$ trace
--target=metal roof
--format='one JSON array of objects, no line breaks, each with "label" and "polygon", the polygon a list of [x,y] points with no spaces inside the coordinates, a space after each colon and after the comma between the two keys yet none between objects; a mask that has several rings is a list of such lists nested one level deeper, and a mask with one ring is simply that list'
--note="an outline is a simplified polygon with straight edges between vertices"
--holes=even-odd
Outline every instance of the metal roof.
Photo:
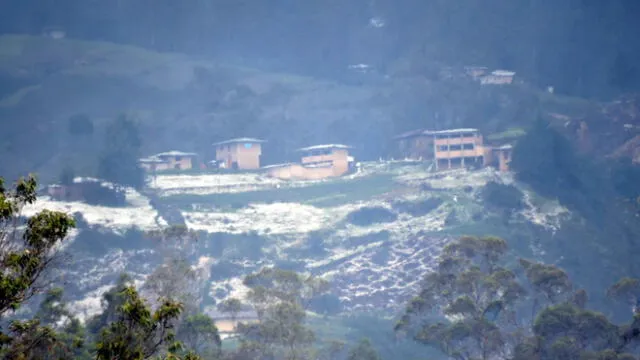
[{"label": "metal roof", "polygon": [[284,167],[295,165],[300,165],[296,163],[282,163],[280,164],[275,164],[264,166],[263,165],[262,169],[268,169]]},{"label": "metal roof", "polygon": [[308,151],[324,149],[351,149],[354,147],[342,144],[324,144],[322,145],[318,145],[301,148],[296,150],[297,151],[302,151],[300,152]]},{"label": "metal roof", "polygon": [[473,132],[478,132],[479,130],[475,128],[460,128],[456,129],[451,129],[435,131],[426,131],[423,133],[430,135],[440,135],[455,134]]},{"label": "metal roof", "polygon": [[157,154],[153,157],[161,158],[162,157],[183,156],[197,156],[198,154],[190,152],[175,151],[174,149],[174,151],[170,151]]},{"label": "metal roof", "polygon": [[236,138],[223,141],[212,144],[214,146],[215,146],[234,143],[242,143],[240,142],[249,143],[263,143],[267,141],[255,138],[244,137],[242,138]]},{"label": "metal roof", "polygon": [[144,163],[163,163],[167,162],[155,156],[151,156],[146,158],[141,158],[140,157],[139,162]]},{"label": "metal roof", "polygon": [[478,132],[479,130],[475,128],[457,128],[459,129],[436,130],[426,130],[422,129],[410,131],[396,136],[395,135],[394,139],[400,139],[423,135],[441,135],[456,134],[474,132]]},{"label": "metal roof", "polygon": [[496,70],[492,72],[492,75],[499,76],[511,76],[515,75],[515,73],[514,71],[502,70]]}]

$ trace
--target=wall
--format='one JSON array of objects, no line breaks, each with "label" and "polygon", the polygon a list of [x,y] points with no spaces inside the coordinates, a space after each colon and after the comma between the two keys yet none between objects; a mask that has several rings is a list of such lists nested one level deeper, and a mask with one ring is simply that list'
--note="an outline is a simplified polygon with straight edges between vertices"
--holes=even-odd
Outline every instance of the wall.
[{"label": "wall", "polygon": [[509,171],[512,154],[512,150],[502,150],[498,152],[499,170],[503,172]]},{"label": "wall", "polygon": [[336,176],[333,167],[315,167],[313,168],[305,167],[299,164],[292,164],[287,166],[272,168],[267,170],[268,177],[269,176],[285,180],[317,180]]},{"label": "wall", "polygon": [[244,143],[233,143],[231,144],[224,144],[216,147],[216,160],[220,161],[224,161],[227,168],[233,168],[233,164],[236,163],[238,169],[260,169],[261,144],[257,143],[251,143],[251,148],[246,148]]},{"label": "wall", "polygon": [[333,149],[330,154],[320,155],[307,155],[302,157],[301,161],[303,165],[307,164],[327,162],[332,162],[332,168],[333,176],[340,176],[348,172],[349,168],[348,157],[348,151],[345,149]]},{"label": "wall", "polygon": [[428,136],[418,136],[402,139],[398,141],[398,146],[401,156],[411,159],[427,159],[433,157],[433,140],[432,136]]}]

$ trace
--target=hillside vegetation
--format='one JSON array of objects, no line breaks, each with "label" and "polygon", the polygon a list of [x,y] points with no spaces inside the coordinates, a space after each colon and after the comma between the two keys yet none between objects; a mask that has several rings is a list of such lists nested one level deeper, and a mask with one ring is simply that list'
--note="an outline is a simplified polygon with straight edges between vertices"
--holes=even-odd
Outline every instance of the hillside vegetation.
[{"label": "hillside vegetation", "polygon": [[[339,142],[356,146],[356,157],[363,159],[393,156],[392,134],[421,127],[440,128],[462,126],[477,126],[487,134],[500,133],[516,128],[527,128],[537,111],[553,111],[580,117],[591,110],[589,102],[549,95],[523,84],[487,88],[464,78],[446,80],[410,73],[373,80],[365,74],[353,74],[339,82],[220,64],[214,60],[169,53],[160,53],[135,47],[108,43],[26,36],[0,36],[0,114],[7,124],[0,148],[0,167],[12,170],[8,178],[34,170],[46,179],[55,179],[62,164],[74,163],[79,173],[93,174],[106,122],[124,112],[139,122],[143,134],[142,151],[146,154],[174,149],[199,152],[205,161],[212,157],[210,144],[214,141],[237,136],[254,136],[269,139],[263,159],[266,164],[292,159],[292,149],[316,143]],[[79,114],[87,117],[94,123],[94,132],[76,137],[69,132],[69,118]]]}]

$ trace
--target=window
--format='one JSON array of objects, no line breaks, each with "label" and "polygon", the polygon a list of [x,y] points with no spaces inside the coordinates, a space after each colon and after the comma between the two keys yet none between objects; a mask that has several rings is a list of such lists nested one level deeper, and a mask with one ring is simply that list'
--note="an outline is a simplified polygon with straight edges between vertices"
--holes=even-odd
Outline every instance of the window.
[{"label": "window", "polygon": [[449,148],[450,151],[458,151],[462,149],[462,145],[450,145]]},{"label": "window", "polygon": [[463,144],[463,149],[468,150],[472,150],[474,149],[474,145],[473,143]]},{"label": "window", "polygon": [[175,161],[178,162],[182,160],[182,157],[180,156],[175,156]]},{"label": "window", "polygon": [[446,145],[441,145],[438,147],[438,151],[446,151],[448,150],[448,146]]},{"label": "window", "polygon": [[250,143],[245,143],[244,146],[245,149],[248,149],[252,148],[252,144]]}]

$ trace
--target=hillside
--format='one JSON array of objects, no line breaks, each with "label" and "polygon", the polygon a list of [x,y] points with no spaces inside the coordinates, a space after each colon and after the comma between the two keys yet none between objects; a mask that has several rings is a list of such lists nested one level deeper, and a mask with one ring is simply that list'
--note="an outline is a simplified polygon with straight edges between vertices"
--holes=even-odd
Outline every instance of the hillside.
[{"label": "hillside", "polygon": [[[467,233],[498,233],[508,237],[518,254],[543,258],[554,246],[545,240],[572,219],[567,210],[553,201],[538,198],[516,183],[522,206],[511,214],[491,203],[483,193],[487,182],[513,184],[511,177],[487,169],[471,172],[465,170],[437,173],[428,172],[428,164],[398,162],[364,163],[360,172],[339,180],[297,183],[266,181],[258,176],[226,175],[174,176],[158,176],[155,187],[149,194],[153,200],[131,190],[128,194],[129,205],[125,208],[108,209],[76,203],[56,202],[44,197],[25,211],[25,215],[47,208],[82,214],[83,223],[66,248],[75,260],[64,279],[74,285],[71,291],[76,310],[86,315],[98,310],[100,293],[123,271],[131,272],[139,282],[157,265],[159,246],[138,236],[135,229],[150,230],[171,223],[166,217],[177,211],[189,228],[201,231],[200,239],[185,248],[193,264],[202,269],[202,280],[209,293],[208,303],[217,302],[229,296],[243,296],[241,277],[265,265],[275,265],[324,276],[331,280],[334,295],[339,297],[344,311],[376,311],[391,317],[415,290],[421,276],[433,266],[443,246],[455,236]],[[522,238],[534,228],[539,238],[534,241]]]},{"label": "hillside", "polygon": [[[404,71],[385,76],[354,73],[345,75],[342,81],[329,81],[222,64],[213,59],[197,58],[175,53],[160,53],[130,46],[108,43],[26,36],[0,36],[0,117],[7,120],[0,150],[0,167],[11,172],[2,174],[9,179],[35,170],[45,181],[57,179],[62,164],[72,164],[79,175],[94,175],[96,160],[103,148],[102,132],[106,122],[121,113],[126,113],[140,121],[144,155],[171,149],[199,152],[204,160],[211,159],[211,142],[237,136],[254,136],[269,140],[263,159],[265,164],[290,160],[291,149],[316,143],[339,142],[356,146],[356,157],[365,160],[393,155],[392,135],[420,127],[442,128],[464,126],[478,127],[487,135],[502,133],[507,130],[527,128],[537,111],[561,113],[578,119],[599,110],[599,105],[576,99],[557,96],[540,91],[524,83],[506,87],[485,87],[465,78],[445,79]],[[95,126],[91,135],[75,136],[68,131],[68,119],[75,114],[86,114]]]}]

